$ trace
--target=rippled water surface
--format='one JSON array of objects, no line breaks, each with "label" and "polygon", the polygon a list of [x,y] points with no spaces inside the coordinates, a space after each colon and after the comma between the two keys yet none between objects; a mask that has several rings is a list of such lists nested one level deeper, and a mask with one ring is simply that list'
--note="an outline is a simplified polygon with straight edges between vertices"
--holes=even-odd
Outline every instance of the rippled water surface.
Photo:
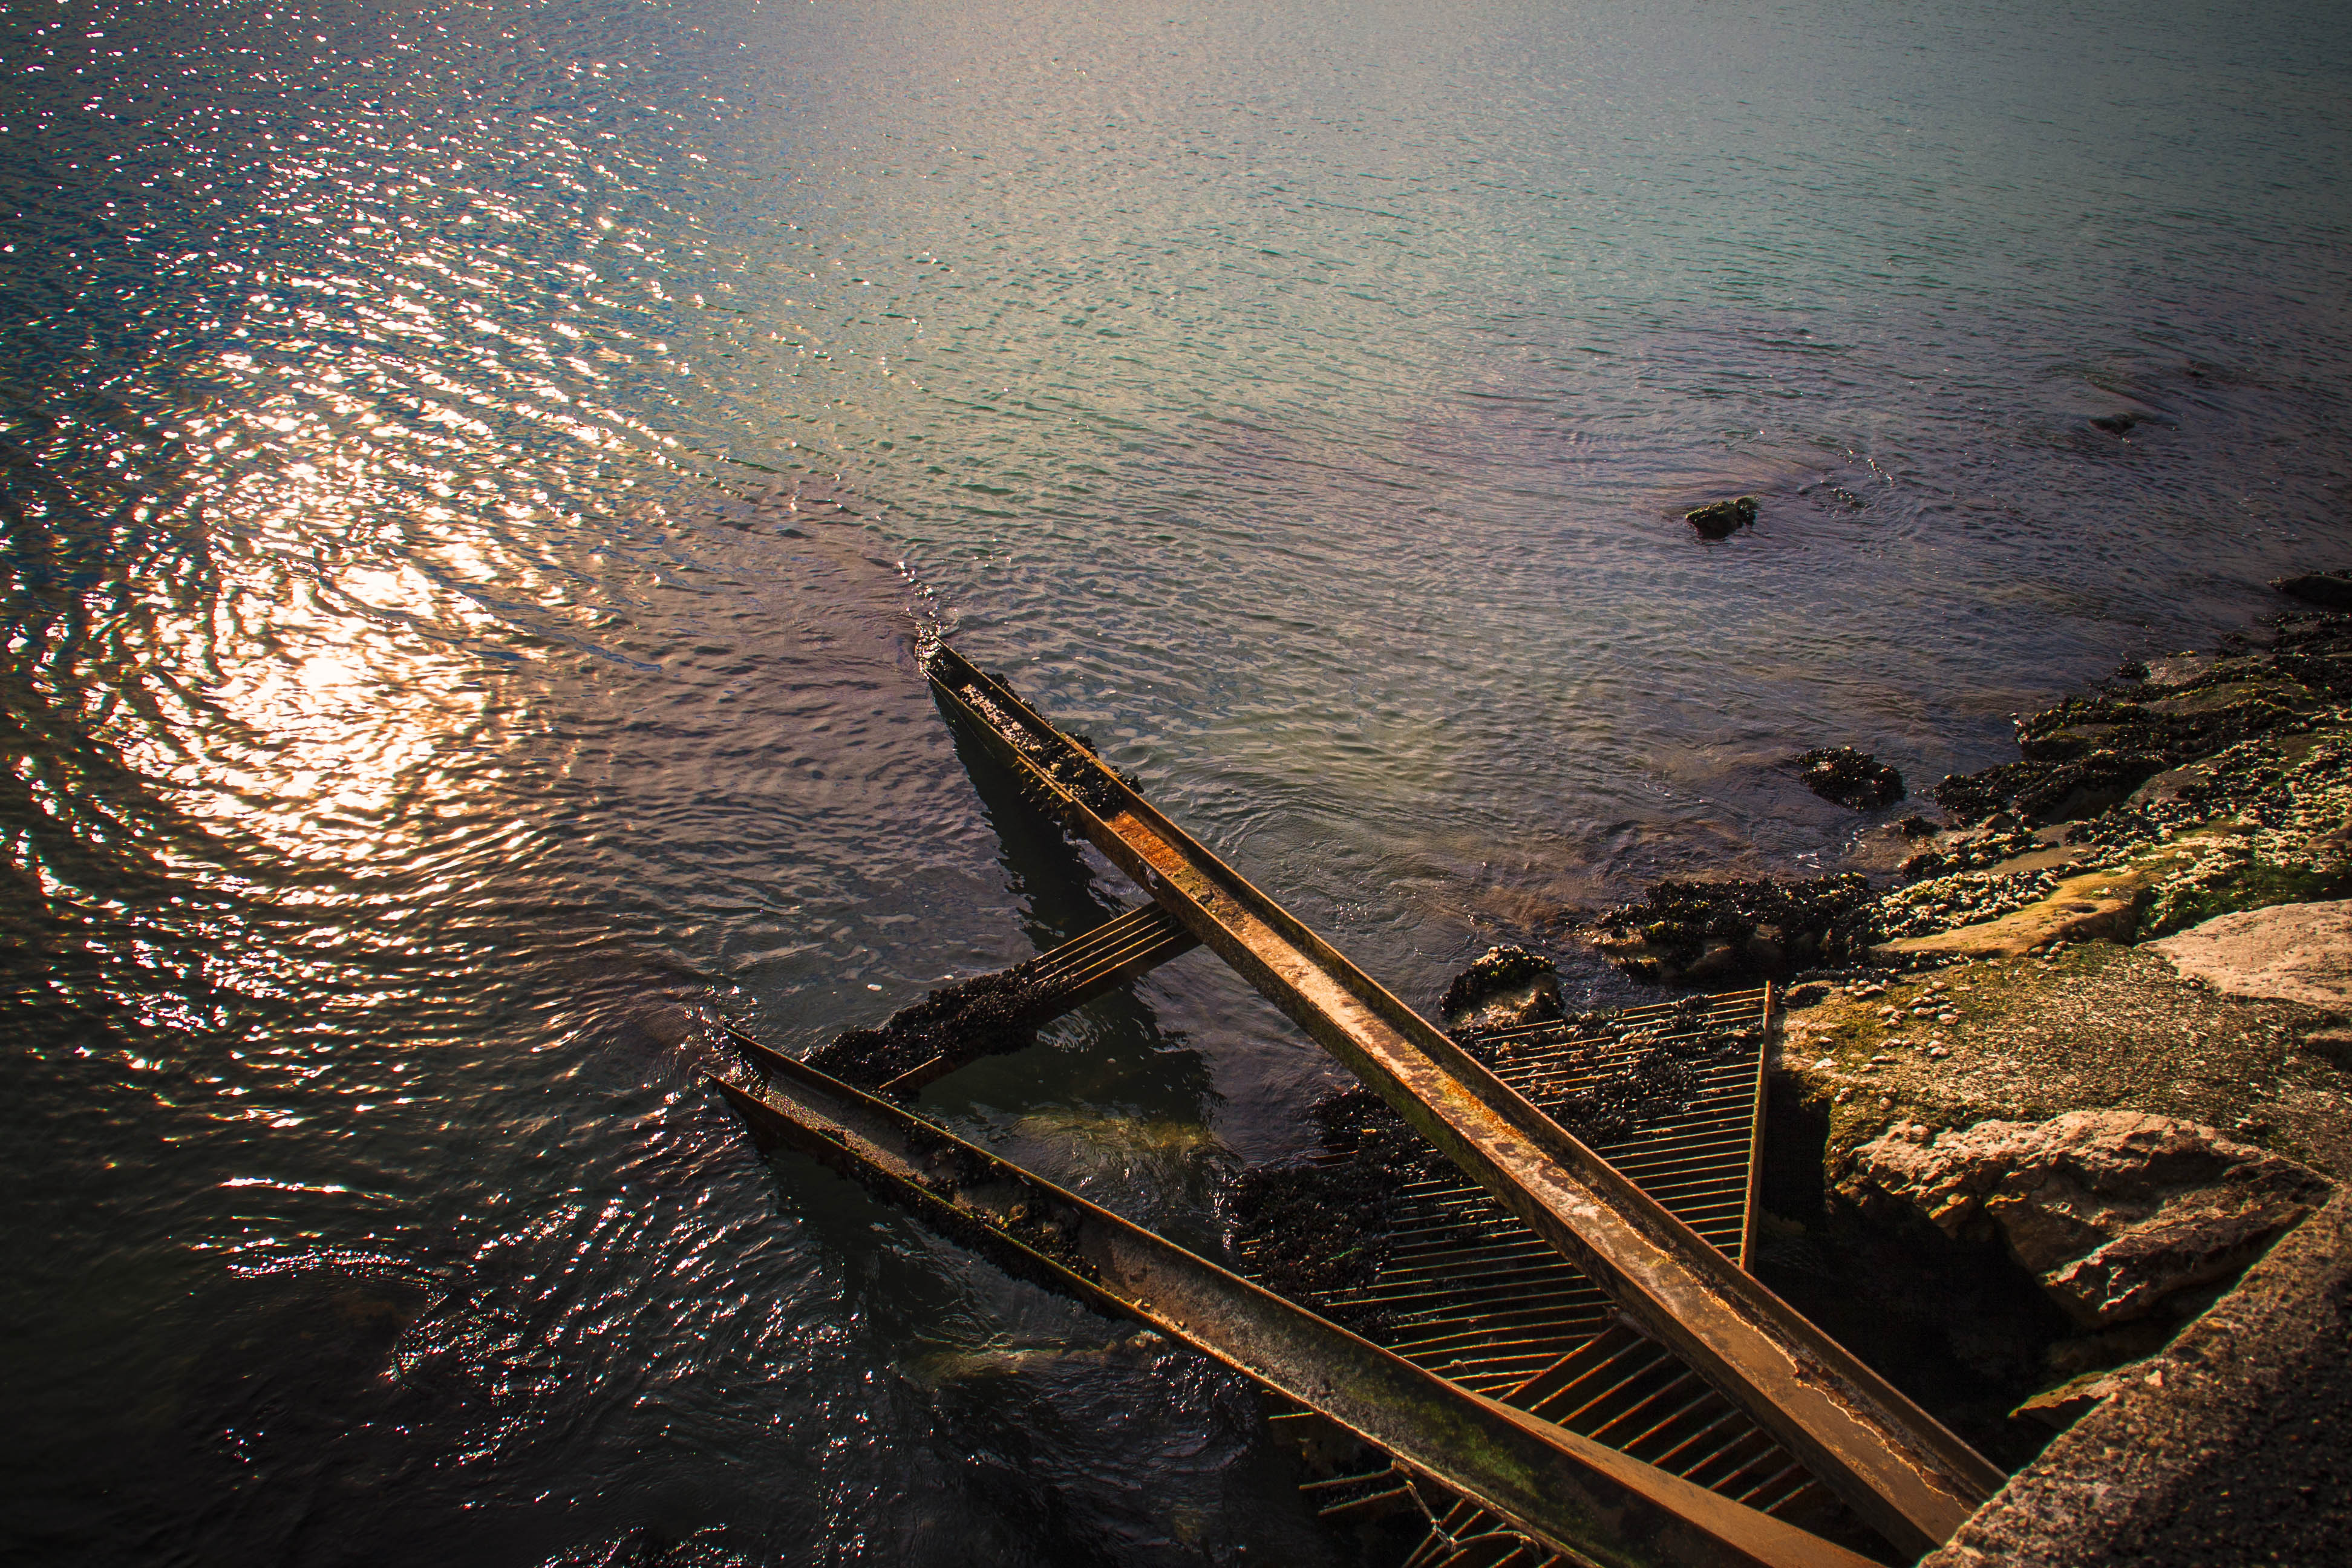
[{"label": "rippled water surface", "polygon": [[[1671,871],[1845,865],[1866,823],[1797,788],[1785,759],[1822,742],[1872,748],[1918,784],[2002,757],[2009,711],[2114,665],[2242,625],[2278,571],[2351,563],[2352,27],[2340,7],[1943,4],[1325,5],[770,3],[0,3],[0,930],[5,936],[5,1541],[25,1562],[590,1562],[688,1539],[709,1561],[1329,1561],[1244,1386],[995,1273],[797,1161],[763,1163],[720,1106],[627,1022],[655,999],[698,999],[794,1047],[1084,928],[1133,896],[965,770],[917,675],[913,639],[935,626],[1097,741],[1168,810],[1416,1003],[1494,939],[1565,942],[1558,919]],[[1238,1163],[1294,1153],[1333,1068],[1202,954],[928,1092],[925,1107],[1131,1215],[1214,1248],[1217,1192]],[[1764,498],[1754,531],[1703,546],[1676,514],[1740,490]],[[1576,989],[1614,995],[1596,967],[1564,950]]]}]

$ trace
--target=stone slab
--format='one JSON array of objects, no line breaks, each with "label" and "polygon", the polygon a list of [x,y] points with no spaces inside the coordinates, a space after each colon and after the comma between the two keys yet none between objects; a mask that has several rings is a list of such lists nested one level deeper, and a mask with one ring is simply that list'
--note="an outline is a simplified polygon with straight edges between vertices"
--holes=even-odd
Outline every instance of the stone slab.
[{"label": "stone slab", "polygon": [[2334,1012],[2352,1013],[2352,900],[2283,905],[2221,915],[2178,934],[2145,944],[2168,958],[2179,972],[2230,996],[2292,1001]]},{"label": "stone slab", "polygon": [[2146,874],[2129,868],[2089,872],[2063,880],[2047,897],[1994,920],[1919,937],[1897,939],[1879,945],[1874,952],[1884,956],[1946,955],[1970,958],[2013,957],[2054,942],[2077,942],[2096,940],[2129,941],[2149,898],[2151,887]]},{"label": "stone slab", "polygon": [[2233,1563],[2338,1564],[2352,1561],[2352,1496],[2346,1413],[2352,1410],[2352,1198],[2340,1192],[2249,1270],[2236,1288],[2043,1451],[1919,1568],[2075,1568],[2115,1562],[2147,1568],[2207,1568]]}]

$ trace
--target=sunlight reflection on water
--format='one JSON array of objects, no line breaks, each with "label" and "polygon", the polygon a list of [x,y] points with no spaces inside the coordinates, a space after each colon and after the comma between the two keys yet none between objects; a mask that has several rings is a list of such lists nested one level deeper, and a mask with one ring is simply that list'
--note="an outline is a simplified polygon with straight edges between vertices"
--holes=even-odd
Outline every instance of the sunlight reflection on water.
[{"label": "sunlight reflection on water", "polygon": [[[283,7],[77,1],[0,15],[0,969],[9,988],[12,1392],[12,1524],[34,1556],[95,1563],[228,1555],[577,1562],[688,1536],[719,1558],[1191,1562],[1236,1548],[1310,1563],[1335,1552],[1269,1460],[1245,1390],[1003,1278],[798,1165],[773,1170],[629,1018],[652,997],[698,997],[794,1047],[1098,921],[1127,894],[967,772],[917,676],[912,639],[943,626],[1411,1001],[1493,940],[1559,940],[1561,917],[1664,871],[1834,867],[1865,825],[1798,788],[1786,758],[1824,741],[1875,749],[1920,785],[2004,754],[2008,710],[2137,653],[2190,644],[2268,606],[2260,582],[2343,546],[2345,23],[1933,5],[1894,16],[1818,4],[1749,17],[1675,0],[1617,7],[741,7],[719,0]],[[931,1090],[927,1109],[1195,1246],[1217,1244],[1216,1194],[1235,1163],[1288,1156],[1334,1070],[1229,975],[1195,961]],[[1705,548],[1677,512],[1735,490],[1764,497],[1757,530]]]}]

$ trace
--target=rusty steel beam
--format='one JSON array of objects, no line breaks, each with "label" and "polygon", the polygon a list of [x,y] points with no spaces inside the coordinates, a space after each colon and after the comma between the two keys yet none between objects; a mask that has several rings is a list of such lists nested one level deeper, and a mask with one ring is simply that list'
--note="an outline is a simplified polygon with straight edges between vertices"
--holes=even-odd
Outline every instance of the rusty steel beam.
[{"label": "rusty steel beam", "polygon": [[1150,805],[1118,773],[1045,720],[1007,687],[941,644],[925,651],[925,668],[944,710],[1018,776],[1058,819],[1087,839],[1433,1142],[1435,1146],[1608,1292],[1628,1317],[1752,1415],[1871,1527],[1900,1549],[1921,1553],[1941,1544],[2006,1478],[1874,1371],[1794,1310]]},{"label": "rusty steel beam", "polygon": [[1737,1263],[1744,1272],[1754,1273],[1762,1210],[1762,1189],[1766,1121],[1769,1109],[1769,1056],[1775,1002],[1782,999],[1769,981],[1765,989],[1761,1026],[1763,1034],[1749,1128],[1748,1178]]},{"label": "rusty steel beam", "polygon": [[[719,1024],[713,1031],[673,1012],[644,1021],[669,1047],[702,1049],[704,1071],[759,1132],[803,1151],[1018,1275],[1156,1330],[1320,1414],[1573,1561],[1607,1568],[1874,1568],[1869,1560],[1809,1532],[1434,1375],[1201,1258],[873,1095],[866,1094]],[[732,1048],[730,1059],[710,1060],[711,1034]]]}]

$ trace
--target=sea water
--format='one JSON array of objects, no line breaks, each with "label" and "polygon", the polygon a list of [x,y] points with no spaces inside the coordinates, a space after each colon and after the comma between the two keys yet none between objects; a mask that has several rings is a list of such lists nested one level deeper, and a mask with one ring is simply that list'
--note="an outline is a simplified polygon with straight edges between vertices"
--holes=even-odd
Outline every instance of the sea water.
[{"label": "sea water", "polygon": [[[26,1562],[607,1562],[682,1542],[680,1562],[1335,1562],[1243,1384],[980,1265],[803,1162],[764,1162],[713,1096],[630,1023],[663,998],[702,1004],[793,1049],[1082,930],[1138,897],[960,757],[918,672],[917,640],[941,634],[1097,744],[1162,807],[1416,1005],[1496,941],[1553,952],[1579,1003],[1629,994],[1576,942],[1579,919],[1664,874],[1803,874],[1884,863],[1885,824],[1807,795],[1788,759],[1849,743],[1897,765],[1914,788],[2011,756],[2008,716],[2135,658],[2203,644],[2277,607],[2269,576],[2347,563],[2352,25],[2340,6],[1959,3],[1240,5],[9,0],[0,10],[1,930],[5,933],[5,1540]],[[1338,1069],[1204,952],[926,1092],[922,1110],[1192,1246],[1219,1247],[1218,1193],[1239,1165],[1299,1154]],[[1740,493],[1760,498],[1755,529],[1707,544],[1680,513]]]}]

